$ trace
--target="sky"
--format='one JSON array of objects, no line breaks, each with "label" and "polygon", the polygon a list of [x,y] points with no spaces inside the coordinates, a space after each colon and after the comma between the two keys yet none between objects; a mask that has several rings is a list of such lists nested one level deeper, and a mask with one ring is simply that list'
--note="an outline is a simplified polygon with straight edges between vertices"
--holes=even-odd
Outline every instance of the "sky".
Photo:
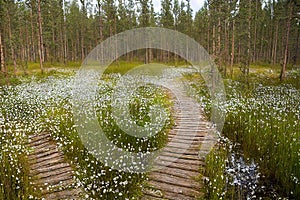
[{"label": "sky", "polygon": [[[204,5],[204,1],[206,0],[190,0],[191,6],[191,8],[193,9],[193,13],[195,16],[195,13]],[[155,12],[159,12],[161,8],[161,0],[153,0],[153,4],[154,6]]]},{"label": "sky", "polygon": [[[205,0],[190,0],[191,7],[193,11],[193,15],[195,16],[195,14],[204,4]],[[155,12],[160,12],[161,6],[161,0],[152,0],[154,7]],[[95,4],[96,4],[96,0],[89,0]],[[79,6],[81,6],[80,0],[77,0]],[[116,4],[118,4],[118,1],[116,1]],[[181,1],[182,0],[179,0],[179,4]]]}]

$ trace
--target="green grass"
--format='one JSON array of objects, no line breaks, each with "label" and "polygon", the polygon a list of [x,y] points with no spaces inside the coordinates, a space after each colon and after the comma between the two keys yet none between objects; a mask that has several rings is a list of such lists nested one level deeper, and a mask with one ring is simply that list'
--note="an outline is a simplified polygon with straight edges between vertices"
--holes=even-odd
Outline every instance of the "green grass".
[{"label": "green grass", "polygon": [[1,104],[0,113],[0,167],[0,199],[14,200],[15,199],[28,199],[31,195],[37,197],[39,196],[39,192],[31,183],[32,180],[29,177],[29,165],[27,157],[29,150],[26,146],[26,133],[25,131],[26,127],[23,123],[15,114],[16,113],[7,112],[7,110],[12,110],[16,107],[23,107],[20,105],[16,105],[15,102],[10,99],[6,99],[11,96],[7,96],[3,90],[0,90],[0,106]]},{"label": "green grass", "polygon": [[26,72],[26,74],[22,67],[18,66],[16,76],[14,74],[14,70],[12,65],[11,64],[7,66],[8,72],[5,74],[0,72],[0,86],[3,85],[16,85],[21,83],[24,81],[26,82],[31,81],[32,78],[40,80],[50,76],[69,75],[75,74],[74,73],[74,71],[80,67],[81,63],[79,62],[70,62],[66,65],[59,63],[52,63],[48,62],[44,63],[44,70],[43,74],[40,68],[39,63],[29,62],[31,63],[27,63]]},{"label": "green grass", "polygon": [[[147,174],[142,173],[132,173],[115,170],[102,163],[91,154],[89,152],[82,143],[73,120],[72,105],[71,96],[69,96],[70,88],[68,84],[70,82],[72,73],[61,74],[60,72],[51,71],[43,74],[32,74],[28,76],[17,76],[20,83],[12,87],[1,86],[0,95],[1,110],[0,117],[0,142],[1,146],[0,151],[1,158],[0,163],[2,167],[0,170],[0,199],[28,199],[29,196],[38,197],[39,193],[38,188],[32,186],[28,178],[29,168],[26,157],[30,150],[25,148],[26,139],[28,134],[37,133],[41,131],[48,131],[52,134],[53,138],[64,152],[67,158],[74,168],[76,172],[76,176],[86,190],[89,198],[93,197],[97,199],[113,199],[117,196],[121,199],[137,199],[141,194],[141,188]],[[168,119],[162,130],[157,135],[150,137],[145,140],[129,136],[122,131],[111,116],[112,115],[110,98],[112,94],[112,86],[115,84],[114,75],[106,74],[105,78],[101,82],[98,99],[97,115],[99,122],[103,127],[106,134],[117,146],[128,149],[133,152],[142,151],[151,151],[161,147],[165,144],[167,137],[166,133],[172,125],[172,120]],[[166,108],[169,115],[171,105],[169,98],[164,90],[148,85],[137,89],[130,103],[130,112],[132,119],[138,124],[142,126],[149,122],[149,118],[148,114],[152,105],[159,104]],[[19,129],[23,131],[19,141],[16,135]],[[16,127],[12,127],[16,119],[17,123]],[[132,68],[133,64],[126,69]],[[6,120],[2,122],[2,118]]]},{"label": "green grass", "polygon": [[[259,166],[263,177],[260,184],[269,187],[274,187],[279,196],[293,198],[300,196],[300,185],[299,181],[300,175],[299,151],[300,147],[299,143],[300,133],[300,115],[299,111],[300,101],[300,97],[299,84],[299,72],[294,72],[293,76],[287,78],[285,82],[291,85],[283,85],[278,81],[273,79],[260,78],[260,74],[255,74],[245,79],[239,79],[236,81],[225,81],[228,102],[222,106],[225,110],[227,114],[225,124],[223,130],[223,135],[230,139],[232,142],[240,144],[240,149],[246,158],[252,158]],[[215,183],[210,181],[209,184],[215,184],[216,189],[211,185],[207,185],[208,195],[212,198],[218,198],[221,189],[225,192],[223,180],[217,179],[215,174],[209,172],[213,170],[222,175],[223,166],[215,162],[220,158],[218,152],[214,157],[216,161],[212,161],[211,155],[207,157],[208,167],[206,175],[213,179],[220,180]],[[190,76],[189,80],[195,82],[191,85],[197,91],[197,98],[202,97],[201,103],[205,106],[205,110],[209,116],[211,105],[207,95],[207,91],[203,83],[200,78]],[[211,161],[215,164],[210,165]],[[260,194],[264,196],[269,194]]]},{"label": "green grass", "polygon": [[[98,199],[113,199],[120,193],[120,199],[130,198],[128,199],[136,198],[141,195],[141,186],[146,177],[146,174],[138,173],[132,173],[119,171],[106,166],[89,153],[80,140],[73,118],[71,110],[70,103],[66,101],[56,108],[49,111],[45,119],[46,128],[52,132],[57,141],[62,143],[64,153],[76,168],[77,176],[87,190],[90,197]],[[136,138],[125,133],[120,129],[112,117],[110,97],[113,89],[108,86],[101,85],[99,93],[100,100],[98,98],[99,105],[96,109],[99,123],[107,136],[113,143],[119,147],[135,152],[141,152],[151,151],[161,147],[166,143],[167,139],[166,131],[171,125],[170,121],[167,122],[163,130],[156,135],[145,140]],[[146,87],[139,88],[130,105],[130,111],[132,118],[139,125],[143,126],[149,119],[147,114],[151,105],[158,103],[167,108],[171,105],[165,93],[159,88],[154,89]],[[110,78],[105,80],[110,83]]]},{"label": "green grass", "polygon": [[[299,190],[299,145],[298,141],[300,131],[299,122],[299,99],[293,88],[299,88],[299,71],[290,72],[284,83],[290,85],[283,85],[276,79],[268,74],[269,67],[261,68],[253,66],[256,71],[248,77],[240,76],[237,71],[234,78],[235,81],[226,80],[226,88],[229,99],[233,105],[225,107],[227,114],[226,122],[222,133],[234,142],[241,144],[241,150],[246,158],[252,158],[260,165],[260,171],[264,176],[262,184],[272,183],[280,195],[292,198],[300,195]],[[0,199],[6,199],[27,198],[29,194],[39,195],[37,191],[32,187],[28,178],[29,168],[25,156],[28,150],[15,148],[20,146],[24,147],[24,138],[16,139],[15,134],[20,127],[14,127],[13,121],[1,121],[1,116],[9,116],[18,119],[18,123],[27,123],[26,119],[39,123],[39,127],[51,132],[56,140],[62,147],[68,159],[76,170],[76,175],[87,190],[90,197],[106,199],[111,199],[121,192],[120,198],[136,198],[141,195],[141,186],[147,175],[125,172],[121,172],[112,169],[95,159],[86,149],[79,138],[74,121],[69,97],[65,97],[62,101],[54,99],[49,102],[41,102],[42,109],[46,109],[46,114],[40,114],[40,108],[35,105],[36,98],[31,100],[34,106],[30,107],[24,100],[13,100],[14,96],[7,97],[0,91],[2,109],[0,114],[0,122],[6,125],[0,125],[1,161],[1,166],[6,166],[0,169]],[[139,140],[124,133],[118,126],[112,117],[111,103],[110,99],[114,82],[111,78],[111,73],[117,73],[124,74],[135,67],[144,64],[140,62],[130,62],[118,61],[107,68],[105,78],[106,83],[100,89],[99,98],[100,103],[97,108],[97,117],[106,134],[117,146],[130,149],[134,151],[151,151],[162,147],[166,141],[166,132],[172,125],[172,119],[166,123],[164,129],[158,134],[145,140]],[[201,172],[204,177],[208,177],[205,189],[207,199],[214,199],[225,198],[232,199],[239,195],[236,188],[228,186],[226,180],[230,180],[223,171],[226,165],[227,148],[221,145],[207,157],[207,168]],[[149,122],[148,114],[151,105],[158,103],[168,109],[169,115],[171,103],[166,93],[159,88],[149,87],[139,87],[130,103],[130,113],[133,121],[142,126]],[[25,76],[19,74],[17,78],[10,76],[9,80],[13,83],[30,83],[33,76],[38,83],[42,83],[47,76],[58,77],[71,75],[75,72],[58,72],[54,70],[43,74],[40,73],[38,64],[32,63],[28,69],[29,75]],[[208,116],[211,107],[207,91],[202,81],[198,75],[187,75],[187,79],[192,82],[191,86],[195,89]],[[53,63],[48,68],[65,68]],[[69,69],[77,69],[76,63],[70,63]],[[10,130],[9,135],[6,130]]]},{"label": "green grass", "polygon": [[[82,63],[79,61],[74,62],[70,60],[66,65],[62,63],[54,62],[48,62],[44,63],[44,73],[41,72],[40,66],[38,62],[29,62],[28,61],[25,72],[23,67],[19,64],[17,68],[17,76],[14,76],[14,71],[13,66],[10,62],[7,67],[8,71],[7,75],[0,73],[0,85],[7,85],[5,84],[14,85],[22,83],[19,79],[26,79],[30,77],[34,76],[40,79],[58,74],[65,73],[57,70],[61,70],[59,69],[73,71],[80,68]],[[134,68],[140,66],[145,64],[139,61],[134,61],[128,62],[121,60],[114,62],[106,68],[104,74],[119,73],[123,75]],[[177,63],[173,62],[163,63],[168,66],[182,66],[187,64],[183,61],[178,61]]]},{"label": "green grass", "polygon": [[212,200],[227,199],[230,194],[230,191],[227,184],[225,172],[225,168],[227,156],[227,152],[224,146],[220,145],[216,147],[207,155],[206,160],[206,166],[200,169],[200,182],[204,181],[205,185],[204,189],[203,187],[204,196],[199,199],[208,199]]},{"label": "green grass", "polygon": [[[29,74],[36,73],[40,73],[41,71],[39,62],[28,62],[26,63],[17,63],[17,75],[24,75],[24,69],[26,72],[26,74],[31,75]],[[65,68],[70,69],[74,68],[75,69],[80,67],[81,66],[81,62],[79,61],[70,61],[66,64],[57,62],[47,62],[43,63],[43,68],[44,66],[45,71],[49,71],[49,69],[58,68]],[[8,71],[9,74],[13,74],[14,70],[12,63],[8,63],[7,67]]]},{"label": "green grass", "polygon": [[104,73],[106,74],[115,73],[119,73],[123,75],[124,74],[130,70],[136,67],[144,64],[143,62],[133,61],[135,62],[118,61],[113,63],[109,66],[108,67],[105,71]]}]

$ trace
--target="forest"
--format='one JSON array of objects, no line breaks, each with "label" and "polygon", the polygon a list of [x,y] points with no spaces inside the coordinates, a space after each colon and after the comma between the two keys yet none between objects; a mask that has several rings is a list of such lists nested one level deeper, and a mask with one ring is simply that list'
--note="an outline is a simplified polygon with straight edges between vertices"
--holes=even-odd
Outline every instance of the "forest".
[{"label": "forest", "polygon": [[[296,0],[203,0],[203,6],[197,9],[193,0],[0,0],[0,200],[33,199],[89,199],[160,200],[277,199],[300,199],[300,2]],[[152,30],[150,36],[157,39],[160,48],[149,48],[150,39],[139,33],[140,30]],[[131,43],[141,43],[147,47],[129,49]],[[126,45],[128,52],[119,55],[116,49]],[[110,44],[107,49],[100,44]]]},{"label": "forest", "polygon": [[[18,1],[4,1],[0,2],[0,39],[1,69],[2,73],[15,73],[19,70],[25,71],[29,63],[40,62],[40,67],[45,62],[66,64],[70,62],[82,61],[93,48],[102,41],[115,34],[138,27],[162,27],[178,31],[192,37],[205,48],[226,75],[232,75],[233,66],[238,65],[247,73],[250,63],[264,63],[274,65],[280,65],[282,69],[282,80],[285,76],[285,70],[289,64],[294,65],[299,64],[299,2],[282,0],[264,1],[257,0],[243,1],[234,0],[226,1],[211,0],[205,2],[204,6],[194,14],[189,0],[167,0],[161,1],[161,8],[160,12],[155,12],[152,1],[146,0],[135,1],[131,0],[117,1],[112,0],[94,1],[67,1],[63,0],[53,1],[34,0]],[[150,55],[150,60],[159,60],[165,62],[175,57],[169,58],[160,52]],[[144,60],[143,56],[134,52],[130,59],[137,59]],[[9,72],[6,66],[13,66],[13,72]]]}]

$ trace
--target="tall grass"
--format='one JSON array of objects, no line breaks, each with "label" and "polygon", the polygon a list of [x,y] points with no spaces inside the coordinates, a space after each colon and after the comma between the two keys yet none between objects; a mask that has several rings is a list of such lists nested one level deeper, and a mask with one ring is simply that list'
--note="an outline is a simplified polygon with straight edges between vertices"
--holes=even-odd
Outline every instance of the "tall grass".
[{"label": "tall grass", "polygon": [[[260,185],[269,189],[274,188],[275,190],[272,195],[293,198],[300,196],[300,184],[299,180],[300,176],[300,161],[299,153],[300,145],[299,141],[300,135],[300,91],[295,88],[300,80],[285,80],[293,85],[280,84],[276,81],[261,80],[256,76],[247,80],[251,82],[239,81],[226,81],[227,102],[222,105],[217,105],[226,112],[226,119],[222,134],[229,139],[235,144],[237,144],[244,157],[252,159],[258,164],[261,175]],[[197,93],[197,97],[202,104],[209,116],[211,104],[204,85],[202,81],[198,79],[191,84]],[[268,196],[268,191],[258,191],[255,195]],[[208,156],[208,163],[211,163],[211,156]],[[214,190],[209,186],[209,182],[208,187],[212,193]],[[214,176],[210,172],[207,176]],[[208,166],[215,168],[213,164]],[[189,77],[191,81],[194,77]],[[222,165],[218,165],[222,170]],[[221,189],[226,189],[223,185]]]},{"label": "tall grass", "polygon": [[[43,121],[44,128],[52,133],[55,139],[62,148],[70,162],[75,166],[78,179],[85,189],[90,198],[95,199],[114,199],[118,197],[118,199],[135,199],[141,195],[141,183],[146,179],[146,174],[140,173],[132,173],[119,171],[111,168],[98,160],[91,154],[87,150],[82,143],[73,120],[72,105],[67,98],[58,105],[50,109]],[[152,151],[163,146],[167,140],[166,132],[171,124],[168,119],[163,130],[156,135],[146,139],[129,136],[120,129],[112,116],[111,104],[112,86],[114,80],[108,74],[106,81],[102,82],[99,91],[99,95],[95,104],[100,125],[109,139],[119,147],[126,149],[133,152],[143,152]],[[133,98],[130,105],[130,112],[133,120],[142,126],[148,121],[148,114],[150,106],[155,103],[159,103],[167,108],[170,106],[168,99],[164,92],[160,89],[149,86],[139,88]]]},{"label": "tall grass", "polygon": [[236,142],[240,143],[245,156],[254,158],[261,168],[261,172],[265,177],[263,184],[273,185],[278,193],[284,196],[294,197],[300,195],[300,186],[298,180],[300,176],[299,150],[300,125],[299,120],[300,92],[287,86],[262,86],[255,89],[251,98],[245,98],[238,102],[233,101],[236,105],[228,107],[229,112],[227,112],[226,123],[223,130],[224,135]]},{"label": "tall grass", "polygon": [[[31,150],[26,148],[27,136],[33,133],[38,133],[42,131],[48,131],[52,134],[53,138],[64,152],[71,164],[74,166],[77,179],[76,184],[82,185],[88,195],[86,198],[91,199],[113,199],[117,197],[120,199],[136,199],[141,193],[141,185],[147,174],[122,172],[111,168],[102,163],[96,159],[87,150],[82,143],[78,135],[73,119],[71,95],[72,95],[72,77],[68,74],[63,74],[59,73],[48,77],[34,78],[22,81],[22,83],[14,86],[2,86],[0,92],[0,152],[1,157],[0,161],[1,165],[0,172],[0,199],[19,199],[38,198],[39,194],[38,190],[35,186],[31,185],[31,180],[28,178],[29,168],[26,157]],[[100,86],[98,100],[95,104],[97,111],[98,119],[108,137],[112,139],[119,147],[127,148],[131,151],[151,151],[164,145],[166,141],[166,131],[171,125],[170,119],[168,119],[162,131],[158,134],[146,140],[138,140],[123,133],[117,126],[111,115],[111,104],[110,100],[114,78],[120,76],[106,75],[106,79],[100,82]],[[143,125],[149,121],[148,113],[151,106],[157,103],[169,109],[170,103],[165,93],[162,89],[150,86],[138,88],[130,104],[132,120],[136,121],[139,125]]]},{"label": "tall grass", "polygon": [[26,146],[27,128],[23,121],[18,118],[18,114],[14,113],[16,108],[22,109],[22,105],[16,105],[15,102],[10,99],[11,97],[15,97],[14,92],[9,88],[5,87],[3,88],[0,86],[0,156],[0,199],[6,199],[10,200],[17,199],[27,199],[30,197],[38,197],[39,195],[38,191],[34,189],[29,176],[29,164],[26,158],[30,150]]},{"label": "tall grass", "polygon": [[208,199],[213,200],[226,199],[230,194],[228,186],[228,181],[226,180],[227,178],[225,172],[226,166],[227,152],[225,148],[224,150],[224,146],[219,145],[221,146],[218,146],[210,152],[206,158],[206,166],[200,169],[200,180],[205,182],[206,187],[203,189],[204,195],[205,193],[204,197],[199,198],[201,199]]}]

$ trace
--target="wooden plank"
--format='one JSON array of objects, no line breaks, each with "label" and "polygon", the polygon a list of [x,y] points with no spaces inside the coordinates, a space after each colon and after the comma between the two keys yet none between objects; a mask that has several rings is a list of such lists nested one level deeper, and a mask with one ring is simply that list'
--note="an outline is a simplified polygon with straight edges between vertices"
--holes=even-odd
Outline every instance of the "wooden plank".
[{"label": "wooden plank", "polygon": [[73,179],[73,175],[71,174],[61,174],[61,175],[53,177],[53,176],[45,178],[41,178],[35,181],[35,184],[43,184],[48,183],[50,185],[61,184],[59,183],[63,184],[64,181],[68,180]]},{"label": "wooden plank", "polygon": [[165,152],[163,152],[159,155],[162,155],[167,156],[180,158],[192,160],[199,160],[199,157],[195,155],[186,155],[173,153],[164,151]]},{"label": "wooden plank", "polygon": [[[177,186],[171,185],[167,183],[161,182],[158,180],[151,180],[150,179],[149,184],[158,189],[162,190],[164,194],[166,193],[164,192],[174,193],[178,195],[183,195],[187,197],[195,197],[195,196],[200,193],[196,190],[190,188]],[[165,195],[163,196],[165,197]]]},{"label": "wooden plank", "polygon": [[80,196],[81,193],[82,195],[82,190],[80,189],[74,189],[72,190],[66,190],[55,192],[53,192],[45,196],[45,199],[56,199],[54,200],[61,199],[81,199]]},{"label": "wooden plank", "polygon": [[48,132],[42,132],[38,134],[33,134],[28,136],[29,142],[32,141],[37,140],[35,139],[40,139],[41,138],[50,136],[50,133]]},{"label": "wooden plank", "polygon": [[186,159],[178,157],[175,157],[165,156],[162,155],[158,157],[156,161],[156,162],[159,161],[157,162],[162,161],[171,161],[175,163],[183,164],[192,165],[198,165],[198,166],[202,164],[203,163],[199,160],[193,159],[195,160]]},{"label": "wooden plank", "polygon": [[186,155],[196,155],[196,156],[198,155],[198,151],[191,151],[187,150],[183,151],[185,149],[181,149],[176,147],[170,147],[172,146],[163,148],[163,151],[168,152]]},{"label": "wooden plank", "polygon": [[58,163],[61,163],[63,158],[63,156],[59,156],[59,157],[52,158],[51,160],[47,160],[37,163],[32,164],[31,167],[33,170],[44,166],[52,166]]},{"label": "wooden plank", "polygon": [[159,170],[154,170],[154,172],[158,172],[171,175],[174,176],[175,176],[183,178],[187,178],[191,179],[199,175],[199,173],[198,172],[190,171],[182,169],[174,168],[164,167],[166,168],[157,169]]},{"label": "wooden plank", "polygon": [[[74,186],[74,181],[73,179],[70,179],[54,184],[51,185],[49,184],[40,185],[40,186],[42,189],[41,194],[42,192],[42,196],[46,196],[48,194],[65,190],[69,190],[73,188],[76,188],[76,186]],[[51,186],[52,187],[47,187],[47,186]]]},{"label": "wooden plank", "polygon": [[47,143],[43,143],[33,146],[29,146],[35,150],[47,148],[48,146],[48,148],[52,146],[53,145],[49,144],[49,142],[45,142]]},{"label": "wooden plank", "polygon": [[173,168],[186,170],[199,173],[199,170],[200,166],[194,165],[190,165],[178,163],[173,163],[175,162],[171,163],[162,161],[163,162],[156,162],[154,163],[158,166],[156,167],[165,167],[166,164],[168,164],[167,167],[169,168]]},{"label": "wooden plank", "polygon": [[29,156],[33,156],[48,152],[52,150],[58,151],[56,150],[58,150],[56,146],[48,146],[48,147],[40,149],[33,149],[33,150],[32,154],[31,152]]},{"label": "wooden plank", "polygon": [[183,140],[183,142],[179,142],[171,141],[168,145],[168,146],[173,147],[189,149],[193,149],[198,150],[199,148],[199,142],[198,144],[193,142],[188,141],[184,142]]},{"label": "wooden plank", "polygon": [[196,197],[201,195],[201,193],[200,192],[192,196],[182,195],[184,194],[178,194],[166,191],[164,193],[164,198],[170,200],[193,200],[197,199]]},{"label": "wooden plank", "polygon": [[50,136],[46,136],[48,137],[44,137],[40,139],[36,140],[30,142],[29,145],[31,147],[39,145],[45,143],[49,143]]},{"label": "wooden plank", "polygon": [[37,159],[42,157],[50,155],[54,153],[57,153],[57,149],[55,148],[49,150],[48,151],[42,152],[38,154],[30,154],[28,157],[28,159],[29,161],[33,159]]},{"label": "wooden plank", "polygon": [[53,176],[56,176],[64,174],[74,174],[72,168],[68,166],[64,168],[59,168],[55,170],[42,173],[36,175],[40,178],[45,178]]},{"label": "wooden plank", "polygon": [[170,187],[178,186],[188,188],[192,188],[190,189],[196,188],[200,188],[200,184],[199,183],[195,181],[191,181],[191,179],[185,178],[180,177],[171,175],[170,174],[166,174],[158,172],[152,172],[149,176],[150,180],[158,180],[161,182],[166,183],[170,185]]},{"label": "wooden plank", "polygon": [[194,151],[199,151],[200,147],[200,145],[196,144],[197,145],[193,144],[189,144],[177,143],[171,143],[171,142],[166,146],[169,148],[185,149],[187,150]]},{"label": "wooden plank", "polygon": [[62,153],[55,151],[57,152],[54,152],[51,154],[41,157],[35,158],[33,156],[33,159],[29,160],[29,163],[32,164],[36,163],[40,163],[44,161],[53,159],[54,158],[63,157]]},{"label": "wooden plank", "polygon": [[54,165],[50,166],[45,166],[34,169],[31,168],[31,172],[30,173],[34,176],[38,175],[42,173],[46,173],[47,172],[56,170],[62,168],[71,166],[67,163],[63,163],[65,162],[61,163],[58,163]]}]

